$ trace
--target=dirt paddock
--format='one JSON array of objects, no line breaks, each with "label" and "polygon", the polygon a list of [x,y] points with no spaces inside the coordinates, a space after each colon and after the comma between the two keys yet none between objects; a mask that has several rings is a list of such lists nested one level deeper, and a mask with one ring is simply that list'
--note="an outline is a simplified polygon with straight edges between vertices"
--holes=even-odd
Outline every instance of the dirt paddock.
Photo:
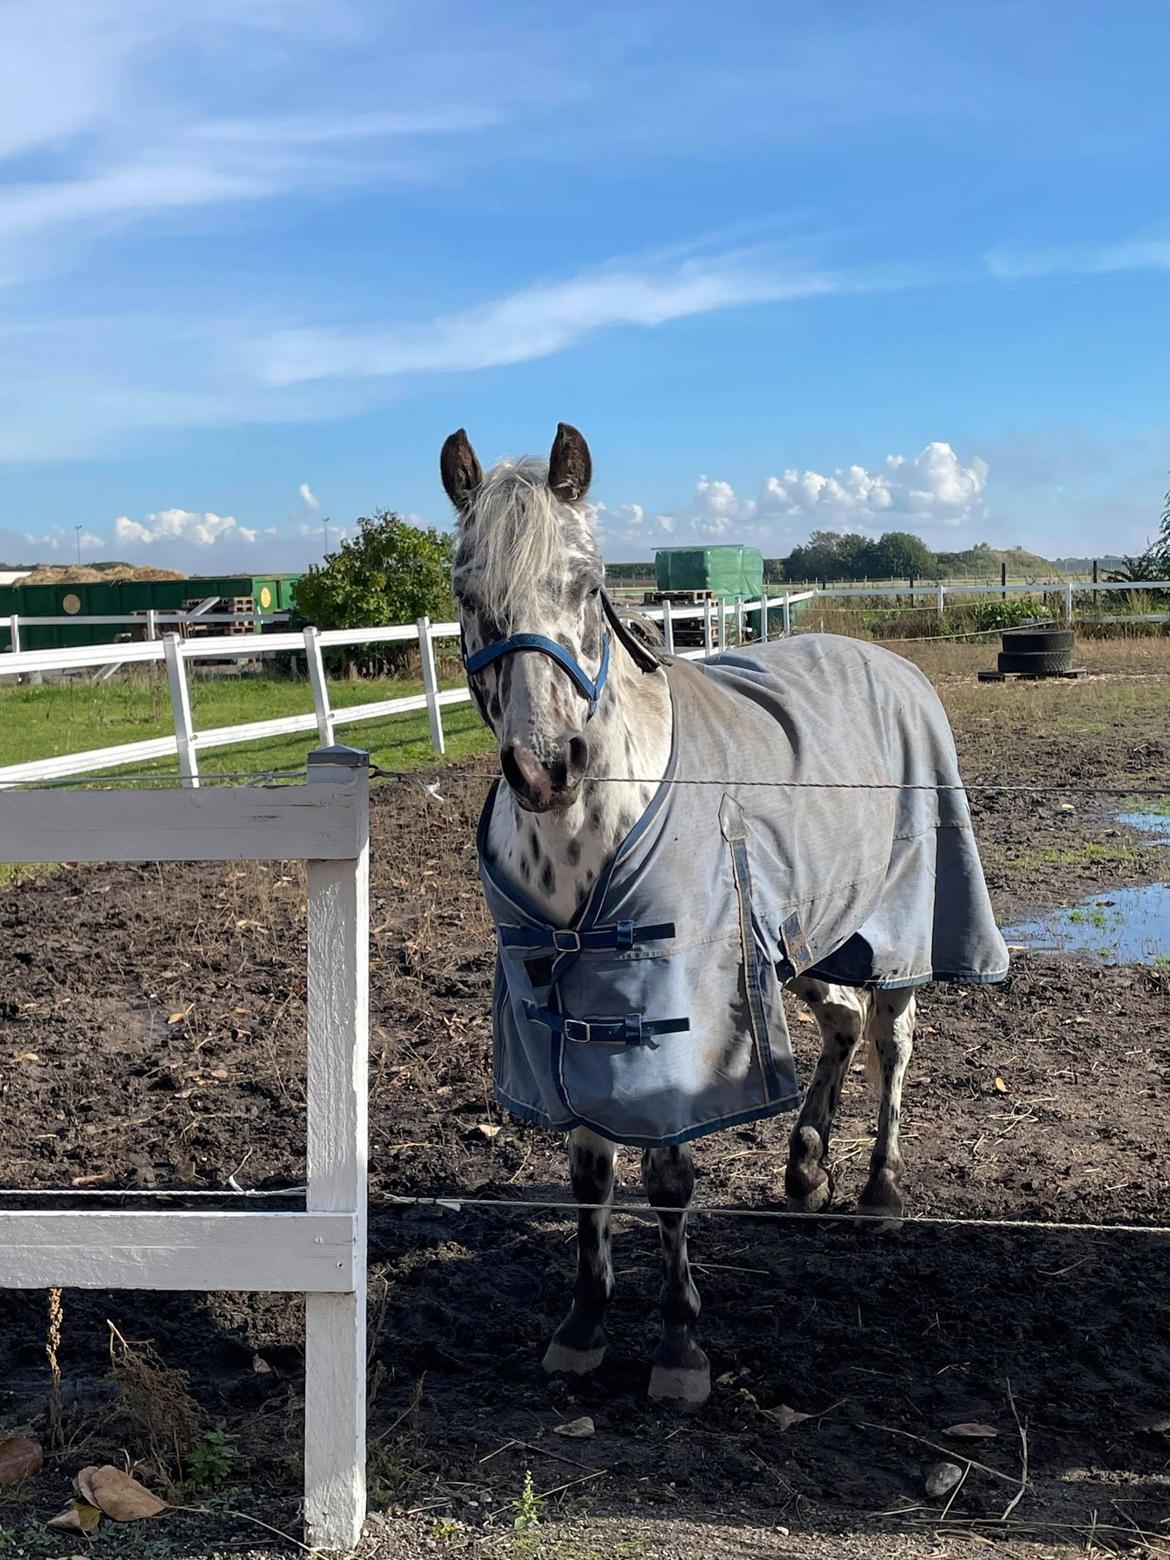
[{"label": "dirt paddock", "polygon": [[[380,785],[373,805],[370,1556],[480,1555],[913,1557],[1098,1552],[1170,1553],[1170,1236],[951,1226],[899,1230],[695,1217],[691,1241],[716,1389],[708,1406],[682,1418],[645,1399],[658,1284],[655,1229],[630,1214],[615,1219],[616,1292],[607,1360],[595,1380],[575,1388],[543,1377],[539,1355],[569,1301],[572,1221],[553,1212],[392,1207],[388,1193],[561,1199],[567,1192],[562,1145],[500,1117],[491,1101],[488,1032],[491,942],[474,875],[472,824],[486,786],[487,761],[439,773],[440,800],[409,779]],[[152,1187],[295,1184],[303,1169],[304,912],[299,867],[62,868],[0,891],[0,1184],[9,1188]],[[298,1532],[301,1306],[287,1297],[67,1292],[64,1297],[61,1441],[36,1479],[0,1490],[0,1555],[187,1556],[287,1553],[295,1548],[247,1519]],[[904,1142],[915,1212],[950,1218],[1170,1225],[1166,1116],[1170,1092],[1170,971],[1021,954],[1001,989],[927,988],[906,1099]],[[1170,753],[1170,682],[1159,675],[1045,687],[979,688],[964,665],[941,675],[968,783],[1165,785]],[[977,830],[1001,916],[1167,875],[1164,852],[1116,822],[1114,801],[977,791]],[[81,1464],[128,1459],[194,1511],[71,1541],[42,1532]],[[31,1425],[50,1446],[44,1295],[0,1293],[0,1435]],[[786,1117],[700,1143],[698,1202],[765,1212],[780,1205]],[[128,1341],[160,1403],[230,1437],[231,1469],[212,1490],[193,1490],[189,1449],[167,1438],[111,1365],[109,1323]],[[859,1074],[844,1099],[836,1143],[840,1209],[860,1191],[873,1115]],[[936,1461],[973,1462],[952,1502],[926,1496],[923,1476]],[[794,1004],[790,1024],[806,1067],[816,1030]],[[618,1199],[640,1199],[635,1155],[621,1161]],[[587,1414],[592,1438],[558,1436],[553,1427]],[[538,1522],[515,1528],[530,1473]],[[945,1434],[962,1421],[997,1432],[975,1442]]]}]

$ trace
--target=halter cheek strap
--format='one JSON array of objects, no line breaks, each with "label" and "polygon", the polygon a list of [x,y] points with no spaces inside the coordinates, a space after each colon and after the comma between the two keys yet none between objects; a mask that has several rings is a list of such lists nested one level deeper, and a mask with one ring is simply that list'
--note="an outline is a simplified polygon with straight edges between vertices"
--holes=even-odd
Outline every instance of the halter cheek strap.
[{"label": "halter cheek strap", "polygon": [[608,630],[604,636],[600,666],[596,678],[591,678],[568,651],[553,639],[537,634],[517,634],[484,647],[465,659],[465,667],[469,676],[507,655],[525,651],[535,651],[546,655],[556,662],[570,677],[589,705],[587,719],[593,716],[607,680],[610,656],[610,636]]}]

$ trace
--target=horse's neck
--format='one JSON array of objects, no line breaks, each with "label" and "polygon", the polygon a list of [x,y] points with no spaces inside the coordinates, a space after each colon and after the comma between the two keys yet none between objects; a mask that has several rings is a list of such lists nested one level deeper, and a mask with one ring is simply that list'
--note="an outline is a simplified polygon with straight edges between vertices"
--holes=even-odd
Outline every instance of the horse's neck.
[{"label": "horse's neck", "polygon": [[492,858],[510,880],[554,922],[567,925],[650,800],[669,763],[672,734],[671,702],[664,672],[642,673],[625,652],[616,647],[608,688],[587,731],[590,749],[589,772],[600,779],[584,781],[579,799],[562,813],[529,814],[519,807],[507,785],[500,785],[489,830],[488,845]]}]

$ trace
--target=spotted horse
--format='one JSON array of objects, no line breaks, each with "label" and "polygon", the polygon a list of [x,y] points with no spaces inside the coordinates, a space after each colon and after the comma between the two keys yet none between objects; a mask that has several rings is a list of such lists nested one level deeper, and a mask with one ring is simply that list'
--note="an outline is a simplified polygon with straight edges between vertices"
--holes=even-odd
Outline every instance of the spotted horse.
[{"label": "spotted horse", "polygon": [[[592,459],[582,434],[560,423],[548,460],[501,460],[485,475],[463,429],[446,439],[439,466],[459,519],[454,574],[469,687],[499,746],[500,775],[486,800],[477,834],[481,881],[499,936],[494,1001],[494,1080],[499,1103],[524,1121],[568,1132],[571,1185],[579,1210],[577,1274],[572,1306],[543,1357],[547,1371],[586,1374],[602,1362],[605,1312],[614,1287],[609,1222],[617,1145],[640,1147],[645,1194],[660,1212],[662,1329],[648,1386],[652,1398],[699,1403],[710,1393],[710,1366],[695,1334],[701,1304],[688,1261],[686,1223],[694,1182],[690,1141],[718,1129],[798,1108],[785,1173],[791,1208],[817,1212],[830,1203],[829,1132],[854,1048],[868,1040],[880,1098],[877,1132],[860,1210],[893,1222],[905,1209],[899,1123],[903,1082],[912,1051],[916,987],[930,980],[991,983],[1006,975],[1007,953],[992,916],[946,716],[928,681],[906,660],[871,644],[819,633],[733,648],[699,663],[666,654],[608,598],[588,500]],[[781,999],[790,983],[819,1024],[823,1048],[806,1092],[799,1090]]]}]

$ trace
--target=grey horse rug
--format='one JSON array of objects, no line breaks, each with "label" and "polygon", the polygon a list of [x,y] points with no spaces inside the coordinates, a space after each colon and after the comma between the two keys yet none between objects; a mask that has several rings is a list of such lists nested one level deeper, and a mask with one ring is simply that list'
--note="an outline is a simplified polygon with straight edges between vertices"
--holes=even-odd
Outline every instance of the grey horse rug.
[{"label": "grey horse rug", "polygon": [[666,776],[570,927],[555,928],[485,858],[494,788],[485,805],[478,837],[481,877],[499,938],[494,1005],[494,1075],[498,1101],[522,1119],[561,1130],[585,1124],[613,1141],[659,1147],[792,1108],[800,1094],[781,998],[782,983],[801,973],[848,985],[891,988],[936,981],[996,983],[1007,974],[1007,950],[993,919],[948,722],[929,681],[908,661],[870,644],[830,635],[806,635],[719,655],[701,664],[663,658],[673,704],[674,745]]}]

